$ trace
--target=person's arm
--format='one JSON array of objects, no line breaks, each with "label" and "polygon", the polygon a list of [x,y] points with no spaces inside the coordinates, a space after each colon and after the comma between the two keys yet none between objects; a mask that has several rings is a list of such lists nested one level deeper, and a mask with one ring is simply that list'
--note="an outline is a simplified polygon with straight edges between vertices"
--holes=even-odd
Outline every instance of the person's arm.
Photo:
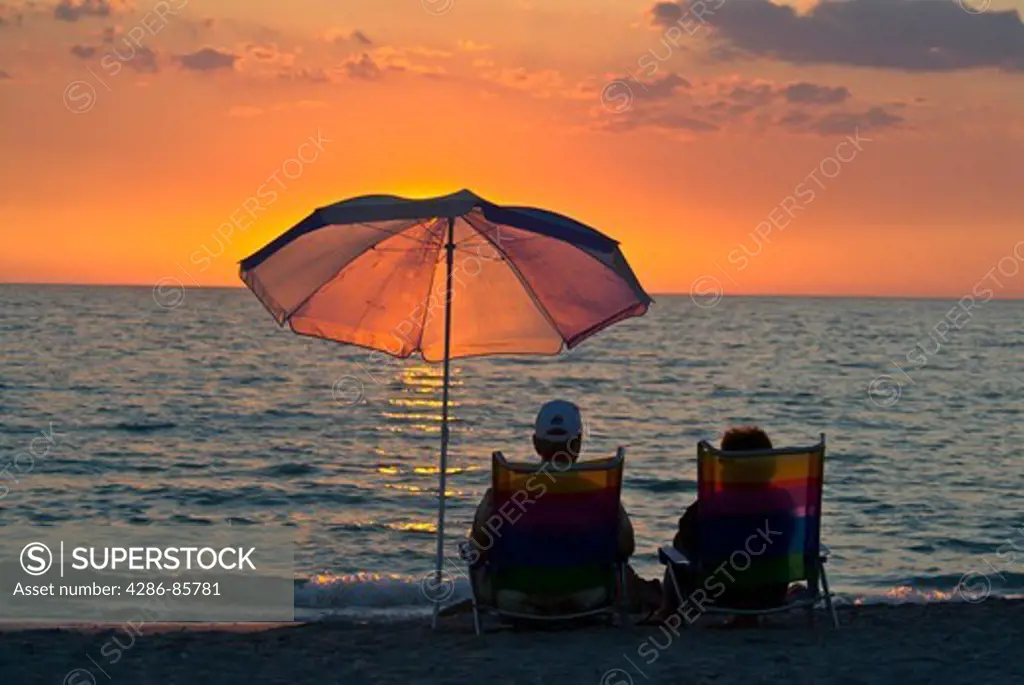
[{"label": "person's arm", "polygon": [[678,525],[678,530],[673,540],[673,547],[689,555],[693,555],[696,551],[697,547],[697,514],[698,502],[696,501],[689,505],[679,520]]},{"label": "person's arm", "polygon": [[624,507],[620,503],[619,512],[619,520],[618,543],[619,552],[622,558],[626,559],[633,555],[635,551],[635,536],[632,524],[628,514]]},{"label": "person's arm", "polygon": [[489,488],[485,493],[476,510],[470,534],[470,538],[479,554],[478,558],[484,557],[493,544],[493,538],[491,533],[487,532],[486,527],[486,523],[492,512],[493,504],[493,497],[492,490]]}]

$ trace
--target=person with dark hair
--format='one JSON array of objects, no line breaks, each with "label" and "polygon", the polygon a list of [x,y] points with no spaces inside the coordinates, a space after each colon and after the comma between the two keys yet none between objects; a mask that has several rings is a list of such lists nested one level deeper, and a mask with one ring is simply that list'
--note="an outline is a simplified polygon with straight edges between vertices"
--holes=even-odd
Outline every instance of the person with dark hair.
[{"label": "person with dark hair", "polygon": [[[720,447],[721,451],[735,452],[773,449],[773,445],[767,434],[760,428],[756,426],[746,426],[727,429],[721,439]],[[691,559],[696,559],[698,548],[697,523],[697,516],[699,509],[699,500],[695,500],[687,508],[679,520],[678,529],[673,541],[673,546],[684,553]]]},{"label": "person with dark hair", "polygon": [[[773,449],[773,445],[766,432],[756,426],[744,426],[727,429],[721,439],[720,450],[724,452],[747,452]],[[778,605],[785,601],[789,584],[776,587],[764,587],[754,596],[732,589],[727,589],[715,603],[736,608],[760,608]],[[682,552],[691,560],[698,560],[700,551],[700,542],[698,533],[699,499],[689,505],[679,520],[678,528],[673,540],[673,547]],[[665,591],[662,596],[662,605],[656,615],[656,620],[663,620],[679,609],[678,599],[674,592]],[[691,574],[680,574],[676,575],[685,595],[689,595],[699,580]],[[669,575],[673,570],[668,568],[662,585],[667,589],[673,581]],[[757,619],[749,620],[738,619],[734,625],[757,625]],[[759,474],[766,479],[771,477],[771,473]],[[780,495],[789,499],[787,494],[780,491]]]}]

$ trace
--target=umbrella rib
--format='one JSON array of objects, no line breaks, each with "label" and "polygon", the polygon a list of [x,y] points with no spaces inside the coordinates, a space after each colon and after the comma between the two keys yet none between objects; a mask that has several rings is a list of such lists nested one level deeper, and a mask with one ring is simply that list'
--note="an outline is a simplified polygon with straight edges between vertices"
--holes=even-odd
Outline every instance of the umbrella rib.
[{"label": "umbrella rib", "polygon": [[571,339],[566,341],[567,348],[571,349],[609,325],[622,320],[622,316],[637,307],[639,303],[632,303],[613,314],[607,317],[600,322],[591,326],[572,337]]},{"label": "umbrella rib", "polygon": [[[433,289],[437,270],[437,254],[439,253],[443,239],[439,239],[434,247],[437,251],[434,260],[434,268],[432,269],[430,281],[427,291],[427,299],[429,303],[431,293]],[[416,347],[412,352],[418,351],[423,355],[422,344],[427,318],[430,309],[429,306],[424,309],[424,313],[421,322],[419,339]],[[427,228],[428,232],[435,238],[441,238],[443,232],[440,232],[436,235]],[[441,225],[441,220],[437,219],[438,225]]]},{"label": "umbrella rib", "polygon": [[[548,236],[529,236],[525,237],[509,238],[510,242],[520,243],[538,241],[536,240],[552,239],[559,240],[556,238],[552,238]],[[473,239],[476,236],[472,236],[461,241],[455,243],[457,246],[462,245]]]},{"label": "umbrella rib", "polygon": [[[378,289],[377,291],[378,295],[386,290],[387,287],[392,281],[398,273],[397,269],[392,269],[386,276],[384,281]],[[370,301],[366,300],[367,307],[363,308],[362,312],[355,324],[355,328],[357,329],[361,328],[363,322],[370,312]],[[376,306],[380,309],[380,304]]]},{"label": "umbrella rib", "polygon": [[[425,221],[421,219],[412,223],[397,231],[392,231],[376,226],[371,223],[363,222],[349,225],[361,226],[395,237],[403,238],[415,242],[425,244],[431,244],[430,241],[414,238],[405,234],[410,228],[414,228],[425,223]],[[374,249],[374,245],[369,249]]]},{"label": "umbrella rib", "polygon": [[[323,289],[327,285],[333,281],[344,270],[368,252],[373,251],[378,242],[366,248],[354,256],[349,260],[340,266],[326,279],[315,288],[293,308],[289,310],[283,320],[290,321],[291,317]],[[388,234],[392,237],[403,237],[411,239],[399,233],[395,233],[381,229],[368,224],[361,224]],[[419,226],[423,224],[423,220],[417,220],[402,230],[403,232]]]},{"label": "umbrella rib", "polygon": [[430,230],[431,235],[439,248],[448,240],[447,229],[447,222],[449,218],[456,220],[462,217],[458,216],[452,217],[443,216],[441,217],[435,217],[432,228],[437,230]]},{"label": "umbrella rib", "polygon": [[407,359],[411,354],[404,356],[397,354],[393,354],[386,350],[369,345],[353,342],[340,341],[324,334],[298,331],[288,322],[292,332],[299,336],[312,338],[334,343],[340,345],[350,346],[374,352],[384,352],[397,359]]},{"label": "umbrella rib", "polygon": [[[383,292],[397,274],[397,270],[391,270],[384,282],[378,290],[378,293]],[[430,223],[423,221],[417,223],[414,227],[423,226],[426,231],[432,238],[436,239],[439,236],[435,234],[430,230]],[[359,328],[365,318],[369,313],[369,307],[363,310],[356,324],[356,328]],[[434,248],[434,240],[423,240],[413,239]],[[431,272],[431,281],[433,281],[435,269]],[[435,218],[434,223],[436,224],[438,220]],[[370,248],[372,251],[376,246]],[[409,237],[407,236],[398,236],[401,237]]]},{"label": "umbrella rib", "polygon": [[505,261],[524,289],[542,315],[565,345],[567,343],[566,339],[550,314],[540,301],[536,293],[519,270],[512,259],[502,249],[499,244],[494,241],[484,232],[470,220],[468,215],[462,218],[501,254],[505,256]]},{"label": "umbrella rib", "polygon": [[[476,237],[472,237],[453,243],[457,247],[467,248],[476,247],[481,247],[490,243],[485,239],[478,242],[472,242]],[[501,252],[497,252],[497,257],[490,257],[482,255],[478,252],[476,256],[480,259],[490,261],[506,261],[506,260]]]},{"label": "umbrella rib", "polygon": [[284,321],[288,321],[290,326],[291,317],[323,289],[327,285],[333,281],[346,267],[365,253],[365,250],[348,262],[341,266],[319,285],[314,289],[293,308],[287,312]]}]

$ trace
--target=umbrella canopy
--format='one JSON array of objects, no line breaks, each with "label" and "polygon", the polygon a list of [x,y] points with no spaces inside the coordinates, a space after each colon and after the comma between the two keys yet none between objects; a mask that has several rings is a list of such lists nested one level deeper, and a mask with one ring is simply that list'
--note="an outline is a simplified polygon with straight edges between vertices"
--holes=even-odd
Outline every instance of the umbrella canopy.
[{"label": "umbrella canopy", "polygon": [[444,361],[437,557],[438,580],[442,571],[448,419],[449,361],[453,358],[492,354],[557,354],[616,322],[644,314],[651,303],[614,240],[568,217],[535,208],[497,206],[466,190],[431,199],[409,199],[384,195],[362,196],[321,208],[241,262],[241,277],[278,322],[297,333],[380,350],[403,359],[419,352],[426,361]]},{"label": "umbrella canopy", "polygon": [[616,241],[567,217],[537,209],[496,206],[465,190],[445,197],[412,200],[391,196],[363,196],[318,209],[299,224],[241,262],[241,277],[278,321],[298,333],[378,349],[403,359],[418,352],[428,361],[444,360],[445,250],[451,218],[453,251],[450,358],[500,353],[555,354],[621,319],[643,314],[651,301],[625,261]]}]

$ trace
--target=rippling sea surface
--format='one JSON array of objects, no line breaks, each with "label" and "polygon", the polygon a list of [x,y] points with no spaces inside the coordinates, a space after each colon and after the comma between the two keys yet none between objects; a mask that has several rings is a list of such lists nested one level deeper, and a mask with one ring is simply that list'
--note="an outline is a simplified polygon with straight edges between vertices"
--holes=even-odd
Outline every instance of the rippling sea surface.
[{"label": "rippling sea surface", "polygon": [[[947,599],[965,573],[994,594],[1019,594],[1024,588],[1024,421],[1024,301],[989,301],[956,319],[956,301],[740,297],[694,303],[689,297],[661,296],[646,316],[619,324],[560,357],[486,358],[454,361],[452,444],[448,479],[450,551],[469,525],[476,504],[489,482],[489,454],[497,448],[514,457],[531,456],[530,428],[540,402],[566,398],[582,406],[587,424],[584,458],[610,455],[619,444],[628,448],[623,500],[634,521],[639,551],[633,562],[643,575],[660,575],[654,550],[671,540],[679,514],[695,495],[695,445],[701,439],[715,440],[731,424],[758,423],[778,446],[811,444],[827,433],[823,539],[832,549],[831,580],[850,599]],[[425,605],[417,583],[434,565],[442,368],[297,336],[278,327],[247,290],[201,289],[156,294],[149,288],[0,285],[0,467],[7,466],[43,430],[59,435],[57,447],[11,483],[0,505],[0,525],[91,521],[108,528],[154,524],[287,526],[296,535],[296,607],[364,611]],[[961,327],[942,334],[944,317]]]}]

